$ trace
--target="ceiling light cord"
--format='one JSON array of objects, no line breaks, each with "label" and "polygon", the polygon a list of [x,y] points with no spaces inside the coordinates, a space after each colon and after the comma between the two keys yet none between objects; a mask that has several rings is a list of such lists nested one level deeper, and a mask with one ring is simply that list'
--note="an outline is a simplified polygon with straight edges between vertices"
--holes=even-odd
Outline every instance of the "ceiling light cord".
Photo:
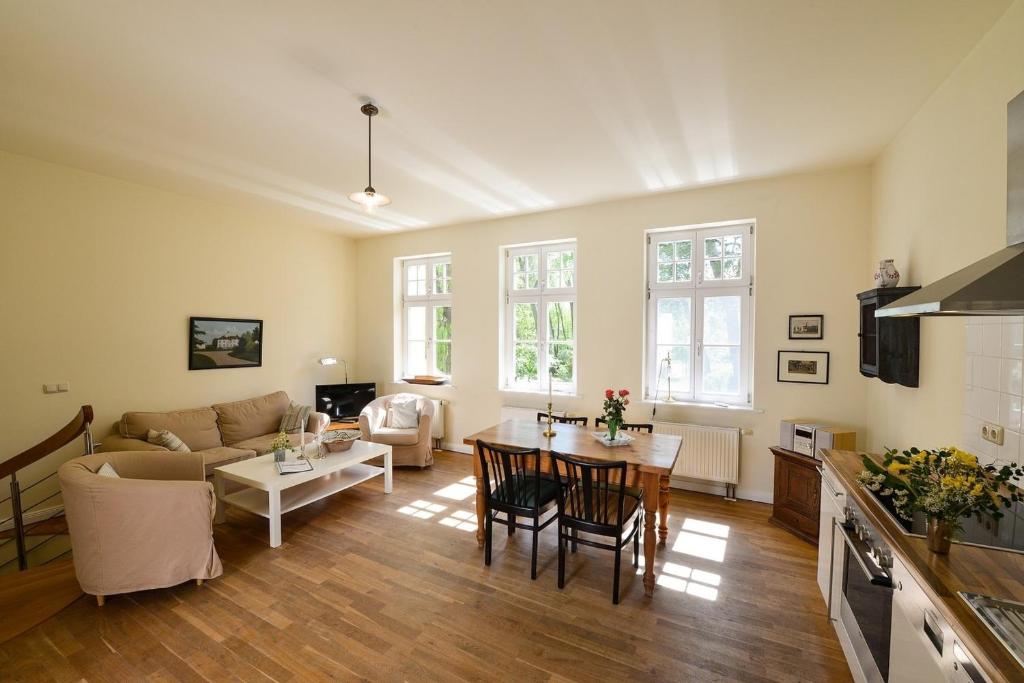
[{"label": "ceiling light cord", "polygon": [[352,193],[348,196],[350,200],[363,206],[367,211],[371,211],[378,207],[388,205],[391,201],[389,197],[376,191],[372,184],[372,117],[379,113],[378,107],[371,102],[367,102],[360,107],[361,113],[367,117],[367,138],[368,148],[367,163],[368,183],[364,191]]}]

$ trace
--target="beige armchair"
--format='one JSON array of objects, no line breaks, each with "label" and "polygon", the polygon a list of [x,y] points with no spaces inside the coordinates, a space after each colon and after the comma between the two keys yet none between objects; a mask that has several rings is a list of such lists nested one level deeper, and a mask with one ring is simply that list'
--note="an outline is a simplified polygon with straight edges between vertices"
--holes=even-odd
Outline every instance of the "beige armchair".
[{"label": "beige armchair", "polygon": [[[159,452],[112,452],[75,458],[62,465],[58,471],[72,548],[75,571],[83,591],[97,597],[98,604],[103,605],[105,596],[173,586],[192,579],[201,584],[203,580],[220,576],[223,570],[213,542],[212,527],[216,504],[213,488],[204,478],[203,456],[197,453]],[[104,477],[96,473],[103,463],[110,463],[121,478]]]},{"label": "beige armchair", "polygon": [[[372,442],[392,445],[393,466],[406,466],[427,467],[433,464],[431,437],[432,421],[434,417],[433,402],[429,399],[415,394],[403,393],[378,398],[368,404],[360,413],[359,422],[362,440]],[[389,405],[394,400],[400,398],[416,399],[418,416],[418,427],[405,429],[389,427],[385,424]]]}]

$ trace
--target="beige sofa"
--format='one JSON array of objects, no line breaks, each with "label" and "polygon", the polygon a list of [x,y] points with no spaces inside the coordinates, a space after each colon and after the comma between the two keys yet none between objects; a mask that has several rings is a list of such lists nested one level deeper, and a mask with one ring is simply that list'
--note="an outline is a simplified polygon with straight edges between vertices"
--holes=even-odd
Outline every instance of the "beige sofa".
[{"label": "beige sofa", "polygon": [[[406,466],[427,467],[433,464],[431,437],[432,421],[434,417],[433,402],[428,398],[414,394],[401,393],[393,395],[380,397],[369,403],[360,413],[359,422],[362,440],[392,445],[393,466]],[[418,416],[418,427],[405,429],[392,428],[385,426],[388,407],[392,401],[399,398],[408,399],[416,399]]]},{"label": "beige sofa", "polygon": [[[211,476],[215,467],[270,452],[270,444],[278,433],[281,420],[291,401],[285,392],[280,391],[264,396],[206,407],[165,412],[126,412],[115,426],[115,432],[103,440],[102,448],[103,452],[122,451],[167,451],[162,447],[145,440],[149,429],[170,431],[180,438],[192,451],[201,454],[206,476]],[[331,420],[326,414],[312,412],[308,419],[304,437],[307,443],[325,430]],[[300,434],[290,434],[289,439],[295,445],[299,444]]]},{"label": "beige sofa", "polygon": [[[117,452],[83,456],[64,463],[58,471],[78,581],[85,592],[95,596],[101,606],[108,595],[173,586],[191,580],[199,582],[222,575],[222,566],[213,543],[212,526],[216,503],[212,485],[205,480],[203,457],[199,453]],[[104,463],[110,463],[121,478],[107,477],[95,474]]]}]

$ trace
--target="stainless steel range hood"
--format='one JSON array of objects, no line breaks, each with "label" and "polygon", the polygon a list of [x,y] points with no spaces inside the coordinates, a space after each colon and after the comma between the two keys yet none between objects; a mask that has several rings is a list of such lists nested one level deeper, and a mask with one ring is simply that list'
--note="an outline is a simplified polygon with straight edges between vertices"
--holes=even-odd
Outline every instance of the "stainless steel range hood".
[{"label": "stainless steel range hood", "polygon": [[1024,93],[1020,93],[1008,104],[1007,219],[1007,247],[965,268],[920,289],[876,311],[875,317],[1007,315],[1024,315]]}]

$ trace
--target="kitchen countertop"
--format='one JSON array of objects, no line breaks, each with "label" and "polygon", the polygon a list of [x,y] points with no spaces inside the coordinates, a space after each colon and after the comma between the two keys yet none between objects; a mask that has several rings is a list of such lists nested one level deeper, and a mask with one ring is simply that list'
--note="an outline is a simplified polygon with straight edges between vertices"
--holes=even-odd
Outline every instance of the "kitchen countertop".
[{"label": "kitchen countertop", "polygon": [[1024,681],[1024,669],[957,593],[963,591],[1024,602],[1024,554],[955,544],[948,555],[938,555],[928,551],[925,539],[907,536],[870,493],[857,484],[857,475],[862,470],[861,453],[835,450],[823,450],[823,462],[838,478],[869,520],[919,583],[943,618],[947,621],[981,668],[993,682]]}]

